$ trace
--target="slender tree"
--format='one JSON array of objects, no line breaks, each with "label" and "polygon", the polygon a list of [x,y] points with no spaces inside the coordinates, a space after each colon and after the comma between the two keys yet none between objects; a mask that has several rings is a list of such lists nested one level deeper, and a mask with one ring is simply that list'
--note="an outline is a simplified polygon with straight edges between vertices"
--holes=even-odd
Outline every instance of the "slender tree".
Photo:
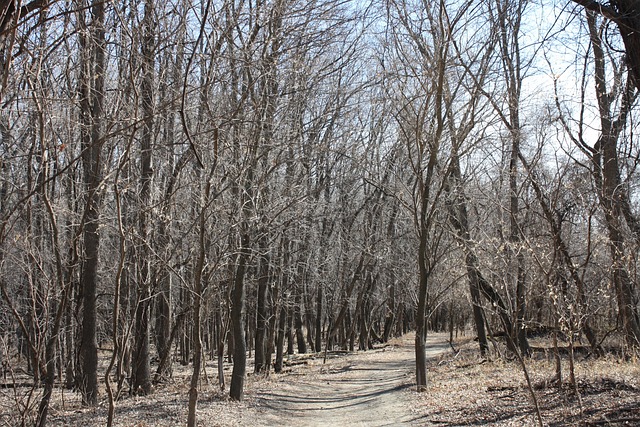
[{"label": "slender tree", "polygon": [[104,114],[106,55],[105,4],[100,2],[91,6],[89,26],[85,25],[85,11],[78,12],[79,28],[82,61],[79,79],[79,91],[80,131],[85,199],[83,234],[84,252],[82,262],[81,290],[82,302],[82,328],[80,348],[81,369],[80,386],[84,403],[88,405],[96,405],[98,395],[98,361],[96,332],[97,328],[97,310],[96,305],[98,278],[97,273],[100,236],[98,229],[101,198],[102,164],[102,147],[104,143]]},{"label": "slender tree", "polygon": [[150,216],[153,172],[152,163],[154,124],[154,93],[155,55],[154,50],[156,33],[155,28],[155,9],[153,0],[149,0],[144,3],[144,15],[142,19],[141,66],[140,100],[142,113],[142,130],[140,138],[140,187],[138,225],[140,242],[137,246],[138,258],[138,281],[135,313],[134,340],[134,348],[132,362],[132,393],[145,395],[151,393],[150,346],[150,329],[151,289],[150,242],[151,214]]}]

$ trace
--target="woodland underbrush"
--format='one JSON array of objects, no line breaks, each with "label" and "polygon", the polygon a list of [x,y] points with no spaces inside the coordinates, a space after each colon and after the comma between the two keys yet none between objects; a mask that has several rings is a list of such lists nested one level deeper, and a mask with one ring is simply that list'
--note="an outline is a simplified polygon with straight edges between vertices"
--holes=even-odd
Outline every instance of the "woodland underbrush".
[{"label": "woodland underbrush", "polygon": [[[122,427],[150,427],[183,425],[186,421],[188,401],[188,389],[192,367],[174,363],[172,378],[154,386],[153,392],[147,396],[130,396],[125,387],[116,397],[116,414],[114,425]],[[37,406],[41,398],[42,388],[33,386],[32,380],[26,371],[26,365],[16,363],[17,367],[8,377],[4,387],[0,387],[0,426],[28,426],[35,425]],[[103,378],[100,376],[99,401],[95,407],[88,407],[82,404],[80,393],[76,390],[69,390],[57,383],[50,404],[50,413],[47,426],[83,426],[106,425],[108,406]],[[238,413],[248,402],[237,403],[229,400],[227,391],[223,392],[219,389],[216,375],[217,367],[215,361],[207,360],[201,380],[200,405],[207,421],[206,426],[229,425],[231,417],[242,420]],[[99,365],[100,372],[104,372],[111,351],[102,350],[100,354]],[[254,383],[260,379],[250,375],[247,379],[248,396],[246,400],[250,402]],[[226,382],[230,381],[231,365],[224,368]]]},{"label": "woodland underbrush", "polygon": [[[455,350],[430,361],[429,372],[430,382],[428,392],[420,395],[420,411],[425,414],[425,423],[432,425],[462,426],[473,425],[524,426],[538,425],[537,406],[544,426],[640,426],[640,366],[636,358],[624,357],[610,347],[604,356],[596,357],[581,347],[573,348],[573,364],[570,349],[567,345],[558,345],[557,353],[550,340],[543,338],[532,340],[533,355],[523,359],[531,381],[531,388],[527,383],[521,363],[514,357],[492,355],[486,358],[480,358],[477,343],[469,339],[457,344]],[[531,393],[535,393],[535,403]]]}]

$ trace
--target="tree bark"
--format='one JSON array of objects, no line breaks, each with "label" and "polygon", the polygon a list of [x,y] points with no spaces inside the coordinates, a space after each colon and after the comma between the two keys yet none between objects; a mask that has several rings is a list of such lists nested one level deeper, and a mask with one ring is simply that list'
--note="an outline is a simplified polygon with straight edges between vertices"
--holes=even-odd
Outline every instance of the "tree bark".
[{"label": "tree bark", "polygon": [[230,395],[231,399],[239,401],[243,399],[244,384],[246,369],[246,347],[244,326],[245,294],[245,289],[244,278],[246,271],[246,265],[249,254],[249,236],[244,232],[241,237],[241,246],[237,258],[237,267],[235,272],[232,302],[231,321],[231,326],[234,344],[232,377],[230,387]]},{"label": "tree bark", "polygon": [[307,352],[307,348],[303,331],[302,312],[302,297],[300,289],[299,290],[300,286],[296,286],[296,292],[294,304],[294,319],[295,333],[297,345],[298,353],[303,354]]},{"label": "tree bark", "polygon": [[[99,207],[100,203],[99,186],[101,182],[101,164],[102,128],[105,92],[104,88],[106,39],[104,24],[105,20],[105,3],[97,2],[91,8],[92,21],[88,39],[81,36],[81,48],[84,54],[80,84],[80,112],[82,151],[82,161],[84,172],[84,181],[86,194],[85,219],[83,231],[84,253],[82,264],[81,286],[82,314],[82,327],[80,348],[81,370],[80,386],[83,404],[92,406],[97,404],[98,391],[97,368],[98,364],[96,331],[97,325],[97,309],[96,305],[98,257],[100,239],[99,228]],[[80,21],[84,22],[84,14],[80,13]]]},{"label": "tree bark", "polygon": [[314,347],[316,352],[320,352],[322,348],[322,316],[323,300],[323,296],[324,288],[321,282],[317,285],[316,306],[315,329],[315,343]]},{"label": "tree bark", "polygon": [[429,282],[429,276],[430,272],[427,266],[428,261],[427,246],[427,237],[425,228],[423,228],[420,238],[420,244],[418,253],[419,275],[418,301],[415,324],[416,326],[415,343],[416,369],[416,384],[418,392],[427,391],[426,349],[427,327],[426,321],[427,309],[427,293]]},{"label": "tree bark", "polygon": [[[268,301],[269,273],[269,256],[263,255],[260,259],[258,278],[258,283],[256,319],[255,348],[255,372],[258,373],[264,372],[268,367],[267,362],[267,340],[269,313]],[[262,252],[267,250],[263,237],[259,245]]]},{"label": "tree bark", "polygon": [[142,133],[141,137],[140,166],[139,232],[141,241],[138,247],[138,301],[135,312],[134,343],[132,381],[132,393],[146,395],[152,391],[150,361],[150,351],[149,344],[151,297],[150,244],[150,219],[149,210],[151,206],[151,186],[153,174],[152,163],[152,145],[154,121],[154,99],[153,95],[155,54],[154,50],[155,36],[155,29],[154,6],[153,0],[146,0],[144,6],[144,15],[142,23],[143,38],[141,48],[141,71],[142,75],[141,88],[141,99],[143,119]]},{"label": "tree bark", "polygon": [[284,354],[284,343],[286,331],[286,317],[287,319],[285,303],[283,303],[279,310],[278,330],[276,348],[276,354],[274,366],[274,371],[279,374],[282,371]]}]

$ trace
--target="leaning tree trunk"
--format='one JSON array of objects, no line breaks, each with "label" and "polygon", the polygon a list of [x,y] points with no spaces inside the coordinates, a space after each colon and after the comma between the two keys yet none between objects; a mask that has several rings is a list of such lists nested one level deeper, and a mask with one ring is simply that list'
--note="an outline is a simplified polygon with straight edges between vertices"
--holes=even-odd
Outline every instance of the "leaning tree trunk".
[{"label": "leaning tree trunk", "polygon": [[471,239],[466,201],[461,186],[462,178],[460,169],[459,158],[457,154],[457,147],[454,148],[450,166],[450,175],[445,182],[445,188],[447,192],[452,193],[454,187],[459,189],[457,194],[450,194],[450,202],[447,203],[449,212],[449,220],[456,232],[458,238],[462,245],[465,255],[465,263],[469,285],[474,320],[481,356],[485,357],[489,349],[485,326],[485,317],[481,302],[480,282],[481,276],[477,258],[473,252],[471,245]]}]

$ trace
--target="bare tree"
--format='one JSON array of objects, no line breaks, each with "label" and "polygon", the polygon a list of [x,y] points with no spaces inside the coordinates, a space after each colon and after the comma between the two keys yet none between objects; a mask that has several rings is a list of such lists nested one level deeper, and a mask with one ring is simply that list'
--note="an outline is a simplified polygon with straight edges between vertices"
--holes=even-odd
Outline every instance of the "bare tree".
[{"label": "bare tree", "polygon": [[93,405],[97,403],[98,391],[97,370],[98,362],[96,330],[97,326],[97,314],[96,310],[98,257],[100,237],[99,230],[99,213],[101,200],[102,164],[102,147],[104,143],[104,112],[106,55],[105,3],[98,2],[91,7],[89,25],[85,24],[86,17],[83,10],[78,13],[82,61],[79,79],[79,89],[80,133],[85,192],[84,225],[83,231],[84,251],[82,262],[81,294],[83,311],[80,349],[81,369],[80,387],[84,404]]},{"label": "bare tree", "polygon": [[582,6],[593,13],[599,14],[615,23],[618,28],[624,44],[626,55],[626,59],[632,77],[632,81],[636,88],[640,90],[640,10],[637,2],[630,0],[614,0],[606,3],[593,0],[572,0],[576,3]]},{"label": "bare tree", "polygon": [[155,28],[155,9],[153,0],[149,0],[144,3],[144,15],[142,19],[141,62],[141,72],[140,99],[142,114],[142,133],[140,137],[140,187],[138,224],[140,241],[137,247],[138,266],[137,281],[137,302],[135,310],[134,347],[132,362],[132,377],[131,388],[133,393],[145,395],[151,393],[150,350],[150,310],[152,303],[149,240],[150,230],[151,189],[153,174],[152,162],[154,123],[154,93],[155,55],[154,50],[156,33]]},{"label": "bare tree", "polygon": [[[412,198],[408,205],[412,215],[418,238],[417,262],[418,270],[417,306],[415,323],[416,381],[418,391],[425,391],[427,386],[426,359],[427,317],[433,303],[428,300],[431,281],[439,257],[438,250],[442,229],[437,226],[440,201],[443,190],[443,181],[440,172],[447,162],[444,151],[446,142],[448,101],[446,91],[448,69],[451,56],[451,40],[457,20],[464,14],[464,10],[456,11],[456,16],[450,19],[446,2],[442,1],[429,7],[416,11],[409,2],[390,2],[402,32],[395,36],[396,49],[406,70],[398,71],[395,76],[407,75],[411,76],[397,92],[404,94],[398,101],[397,121],[400,141],[405,147],[411,170],[414,175]],[[420,28],[422,22],[428,22],[429,28],[426,32]],[[405,38],[409,40],[408,45],[401,42]]]},{"label": "bare tree", "polygon": [[[635,240],[640,227],[631,207],[629,191],[622,181],[621,161],[619,153],[627,123],[637,96],[637,91],[633,78],[633,70],[625,67],[623,63],[617,63],[615,56],[608,55],[602,38],[603,24],[595,12],[587,11],[587,22],[591,44],[590,56],[593,62],[595,94],[598,108],[598,117],[601,133],[592,145],[587,142],[584,131],[586,125],[583,113],[577,121],[578,131],[574,132],[558,98],[555,99],[562,125],[576,146],[580,148],[589,161],[589,168],[594,184],[607,229],[611,261],[611,273],[624,335],[629,346],[635,347],[639,346],[640,328],[637,317],[634,313],[634,289],[636,285],[625,264],[626,255],[628,251],[626,242],[630,233]],[[609,79],[607,72],[608,64],[615,74]],[[583,92],[586,90],[586,80],[583,76]],[[582,103],[587,98],[582,94]]]}]

